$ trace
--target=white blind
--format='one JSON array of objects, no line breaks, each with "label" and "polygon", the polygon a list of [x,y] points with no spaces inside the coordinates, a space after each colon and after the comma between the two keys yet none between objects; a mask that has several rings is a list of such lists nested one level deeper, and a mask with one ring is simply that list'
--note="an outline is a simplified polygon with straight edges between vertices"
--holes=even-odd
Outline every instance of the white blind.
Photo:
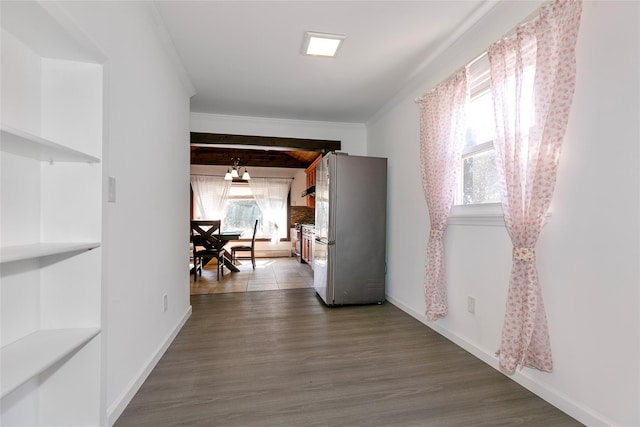
[{"label": "white blind", "polygon": [[489,90],[490,82],[490,66],[487,53],[485,52],[469,65],[469,73],[470,97],[472,101],[479,96]]}]

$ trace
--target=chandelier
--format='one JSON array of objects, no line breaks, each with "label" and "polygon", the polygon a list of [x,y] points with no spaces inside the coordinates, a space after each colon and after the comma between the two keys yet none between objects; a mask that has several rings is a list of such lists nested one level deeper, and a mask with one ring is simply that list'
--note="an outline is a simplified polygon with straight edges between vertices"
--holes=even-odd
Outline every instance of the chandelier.
[{"label": "chandelier", "polygon": [[[232,158],[233,164],[232,168],[228,169],[228,170],[224,177],[224,180],[231,181],[240,177],[240,168],[239,164],[240,162],[240,158]],[[241,176],[241,179],[248,182],[251,178],[246,167],[243,167],[244,171]]]}]

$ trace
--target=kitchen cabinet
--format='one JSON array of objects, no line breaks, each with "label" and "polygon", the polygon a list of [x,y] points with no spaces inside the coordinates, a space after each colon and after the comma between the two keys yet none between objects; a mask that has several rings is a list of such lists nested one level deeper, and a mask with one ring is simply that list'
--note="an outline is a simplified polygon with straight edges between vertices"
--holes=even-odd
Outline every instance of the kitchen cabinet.
[{"label": "kitchen cabinet", "polygon": [[0,425],[104,425],[102,373],[102,304],[101,257],[102,190],[103,76],[102,55],[68,19],[63,19],[54,3],[44,2],[3,2],[1,65],[2,85],[2,123],[0,127],[1,198],[0,293],[1,310],[0,359],[1,366]]},{"label": "kitchen cabinet", "polygon": [[314,227],[304,226],[302,228],[301,255],[301,258],[308,264],[313,268],[313,242],[315,238],[315,231]]},{"label": "kitchen cabinet", "polygon": [[[315,186],[316,182],[316,167],[322,158],[322,155],[318,155],[316,159],[306,170],[306,188],[308,189]],[[314,208],[315,206],[315,192],[306,195],[306,206]]]}]

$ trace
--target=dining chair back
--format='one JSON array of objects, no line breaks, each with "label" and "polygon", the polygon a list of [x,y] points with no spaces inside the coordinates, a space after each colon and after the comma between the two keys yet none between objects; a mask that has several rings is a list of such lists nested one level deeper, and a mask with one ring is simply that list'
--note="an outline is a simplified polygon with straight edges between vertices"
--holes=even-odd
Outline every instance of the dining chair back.
[{"label": "dining chair back", "polygon": [[250,256],[252,264],[253,269],[255,270],[256,263],[255,260],[255,243],[258,223],[259,221],[257,218],[255,221],[253,233],[251,243],[251,245],[240,245],[232,246],[231,249],[232,259],[235,264],[237,259],[236,252],[250,252],[251,254]]}]

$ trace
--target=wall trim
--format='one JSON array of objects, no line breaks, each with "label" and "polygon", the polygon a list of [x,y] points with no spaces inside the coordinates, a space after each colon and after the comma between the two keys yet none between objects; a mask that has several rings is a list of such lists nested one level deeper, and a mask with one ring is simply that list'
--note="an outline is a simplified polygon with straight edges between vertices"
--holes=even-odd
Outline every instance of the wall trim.
[{"label": "wall trim", "polygon": [[[251,122],[255,124],[282,125],[305,128],[305,127],[314,128],[327,128],[334,129],[338,128],[345,129],[354,129],[361,130],[366,129],[366,125],[362,123],[317,121],[273,118],[250,116],[225,115],[213,113],[191,112],[190,114],[191,120],[197,119],[210,121],[222,120],[226,122],[234,122],[243,123]],[[197,131],[192,126],[191,131]]]},{"label": "wall trim", "polygon": [[263,250],[255,249],[255,258],[285,258],[292,257],[291,249],[281,249]]},{"label": "wall trim", "polygon": [[572,399],[557,390],[540,383],[528,374],[526,370],[517,370],[515,374],[510,376],[500,370],[497,357],[490,351],[477,346],[461,335],[457,334],[435,322],[428,321],[425,315],[417,312],[407,304],[387,294],[385,299],[390,303],[454,343],[485,363],[541,398],[585,425],[596,426],[623,427],[605,416],[600,414]]},{"label": "wall trim", "polygon": [[159,361],[193,312],[190,304],[185,312],[171,332],[167,336],[159,347],[126,386],[124,390],[107,409],[107,424],[112,427],[124,411],[142,385]]}]

